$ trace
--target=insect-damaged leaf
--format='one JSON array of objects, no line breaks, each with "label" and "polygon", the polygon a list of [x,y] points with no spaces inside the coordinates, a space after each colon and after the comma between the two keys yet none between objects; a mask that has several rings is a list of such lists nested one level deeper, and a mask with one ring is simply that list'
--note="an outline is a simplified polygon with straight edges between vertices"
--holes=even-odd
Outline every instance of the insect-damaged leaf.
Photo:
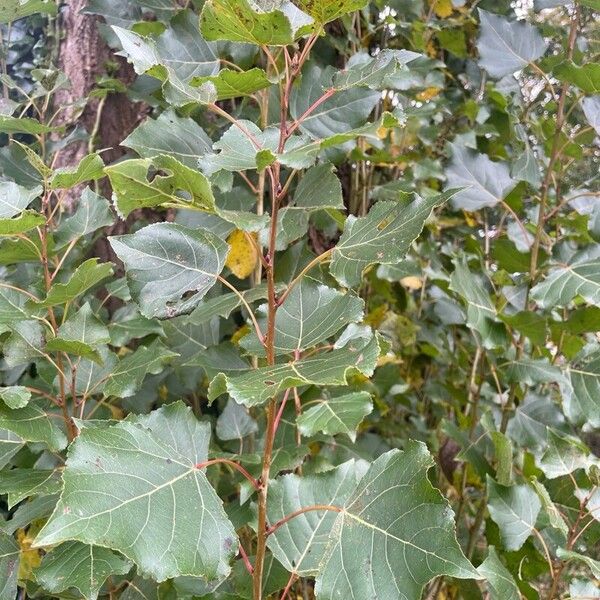
[{"label": "insect-damaged leaf", "polygon": [[142,314],[147,317],[172,317],[189,312],[198,305],[206,293],[215,283],[224,266],[229,247],[221,238],[207,231],[194,230],[172,223],[157,223],[143,228],[133,234],[111,237],[110,241],[114,251],[125,265],[128,283],[132,297],[140,307]]}]

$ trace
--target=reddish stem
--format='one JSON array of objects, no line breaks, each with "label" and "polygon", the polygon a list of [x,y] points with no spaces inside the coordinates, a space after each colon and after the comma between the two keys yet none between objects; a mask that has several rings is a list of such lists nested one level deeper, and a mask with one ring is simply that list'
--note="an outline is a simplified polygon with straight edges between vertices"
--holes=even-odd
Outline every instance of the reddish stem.
[{"label": "reddish stem", "polygon": [[226,464],[237,470],[239,472],[252,484],[256,491],[260,491],[262,488],[261,484],[253,477],[250,475],[246,469],[237,463],[228,459],[220,458],[209,460],[195,464],[195,468],[200,469],[216,464]]},{"label": "reddish stem", "polygon": [[273,525],[267,528],[267,535],[270,535],[283,525],[298,516],[308,512],[319,511],[330,511],[339,513],[343,512],[343,508],[331,505],[322,505],[320,504],[302,508],[287,515],[278,521]]},{"label": "reddish stem", "polygon": [[252,575],[254,570],[249,560],[248,556],[243,547],[241,543],[240,542],[239,549],[239,553],[249,574]]}]

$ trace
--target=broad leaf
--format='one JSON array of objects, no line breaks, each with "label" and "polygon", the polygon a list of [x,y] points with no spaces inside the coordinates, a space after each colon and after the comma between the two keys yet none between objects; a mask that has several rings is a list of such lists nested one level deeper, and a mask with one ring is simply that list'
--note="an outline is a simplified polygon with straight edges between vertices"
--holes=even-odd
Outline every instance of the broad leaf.
[{"label": "broad leaf", "polygon": [[499,78],[519,70],[541,57],[546,50],[547,44],[535,26],[526,23],[510,21],[498,15],[479,9],[481,24],[481,33],[477,45],[481,57],[479,63],[492,77]]},{"label": "broad leaf", "polygon": [[0,236],[12,236],[24,233],[45,223],[45,217],[34,211],[28,210],[21,213],[18,217],[7,219],[0,219]]},{"label": "broad leaf", "polygon": [[573,84],[586,93],[592,94],[596,94],[600,93],[600,63],[594,63],[590,62],[581,66],[579,66],[569,61],[564,61],[554,68],[553,74],[561,81]]},{"label": "broad leaf", "polygon": [[109,375],[103,389],[104,395],[125,398],[132,396],[138,390],[147,374],[157,374],[163,370],[165,363],[178,355],[165,347],[159,339],[148,346],[140,346],[132,353],[124,356],[112,370]]},{"label": "broad leaf", "polygon": [[[117,163],[105,169],[113,187],[116,196],[115,207],[121,217],[126,218],[134,209],[162,206],[187,207],[211,211],[215,209],[215,201],[208,181],[204,175],[184,165],[171,156],[160,155],[150,159],[133,159]],[[154,169],[157,172],[150,176],[150,169]]]},{"label": "broad leaf", "polygon": [[346,434],[352,442],[356,442],[356,432],[364,417],[371,413],[373,407],[370,394],[366,392],[355,392],[331,397],[327,396],[304,405],[303,409],[310,407],[299,416],[296,421],[299,430],[302,435],[309,437],[321,432],[327,435]]},{"label": "broad leaf", "polygon": [[330,271],[340,284],[346,287],[353,287],[360,283],[363,271],[372,264],[397,264],[403,259],[411,244],[420,234],[426,221],[430,216],[434,208],[442,204],[455,194],[457,190],[449,190],[444,193],[425,199],[418,196],[410,203],[387,201],[380,201],[373,206],[367,216],[358,218],[351,216],[347,218],[342,236],[333,251]]},{"label": "broad leaf", "polygon": [[[0,8],[0,23],[8,23],[39,12],[47,14],[55,14],[57,9],[55,3],[50,0],[6,0]],[[1,598],[4,600],[4,594]]]},{"label": "broad leaf", "polygon": [[[215,297],[201,301],[189,316],[189,321],[198,324],[204,323],[216,316],[228,318],[234,310],[242,306],[242,302],[238,294],[232,293],[223,293]],[[240,292],[246,302],[250,304],[258,300],[266,299],[267,293],[267,287],[264,283],[248,290]]]},{"label": "broad leaf", "polygon": [[582,443],[575,439],[560,436],[551,429],[548,429],[548,445],[544,453],[539,460],[539,466],[547,478],[552,479],[568,475],[579,469],[586,469],[592,464],[592,460],[588,456],[588,450]]},{"label": "broad leaf", "polygon": [[3,532],[0,532],[0,600],[14,600],[17,594],[17,580],[19,568],[20,552],[20,547],[13,537]]},{"label": "broad leaf", "polygon": [[27,188],[11,181],[0,181],[0,218],[4,219],[12,217],[20,213],[29,206],[29,205],[41,192],[41,187]]},{"label": "broad leaf", "polygon": [[0,115],[0,133],[13,134],[23,133],[36,135],[53,131],[53,128],[45,125],[34,119],[28,118],[21,118],[4,115]]},{"label": "broad leaf", "polygon": [[501,561],[494,547],[490,546],[488,550],[488,555],[484,562],[476,569],[487,581],[487,585],[490,595],[490,600],[521,600],[521,595],[517,586],[511,574]]},{"label": "broad leaf", "polygon": [[344,205],[341,184],[334,172],[334,167],[329,163],[322,163],[307,170],[303,175],[299,182],[294,195],[294,206],[303,209],[320,209],[325,208],[344,209]]},{"label": "broad leaf", "polygon": [[24,469],[11,469],[11,470],[0,473],[0,493],[8,495],[8,505],[9,509],[30,496],[46,496],[56,494],[61,491],[62,485],[60,471],[50,470]]},{"label": "broad leaf", "polygon": [[200,19],[200,26],[203,36],[208,40],[227,40],[235,42],[248,42],[259,45],[285,45],[293,42],[293,34],[290,22],[281,10],[275,10],[268,12],[257,12],[247,0],[208,0],[204,5]]},{"label": "broad leaf", "polygon": [[403,597],[419,598],[426,583],[438,575],[447,575],[458,578],[477,579],[481,577],[464,556],[456,540],[453,515],[445,499],[429,482],[427,472],[435,464],[423,443],[409,441],[404,451],[394,450],[387,452],[374,461],[338,514],[332,531],[330,543],[316,582],[316,596],[327,600],[335,598],[361,599],[377,597],[399,599]]},{"label": "broad leaf", "polygon": [[368,328],[354,328],[350,327],[348,331],[358,333],[354,336],[343,334],[331,351],[321,353],[315,356],[273,366],[263,367],[234,375],[220,373],[211,383],[209,390],[209,399],[213,399],[226,392],[238,402],[249,407],[261,404],[274,397],[279,392],[300,385],[346,385],[348,376],[353,372],[359,372],[369,376],[373,372],[379,353],[379,344]]},{"label": "broad leaf", "polygon": [[569,383],[561,386],[565,411],[570,420],[577,424],[589,423],[591,427],[600,428],[600,352],[596,351],[578,359],[572,364],[567,366],[565,373]]},{"label": "broad leaf", "polygon": [[229,562],[237,550],[236,534],[224,511],[220,500],[197,464],[205,460],[211,426],[199,422],[181,402],[160,409],[148,415],[106,426],[84,427],[71,448],[63,476],[64,488],[54,513],[35,540],[35,546],[45,546],[73,539],[86,544],[99,544],[121,552],[157,581],[184,575],[214,579],[226,576],[230,571]]},{"label": "broad leaf", "polygon": [[367,0],[320,0],[316,1],[312,0],[298,0],[297,3],[299,7],[313,18],[319,25],[323,25],[340,17],[348,13],[364,8],[367,4]]},{"label": "broad leaf", "polygon": [[483,282],[470,272],[466,260],[456,261],[454,272],[451,277],[450,284],[451,289],[461,296],[467,304],[467,324],[470,329],[478,333],[482,343],[487,348],[493,348],[507,344],[507,335],[504,325],[499,322],[495,308],[492,303],[489,292],[484,286]]},{"label": "broad leaf", "polygon": [[212,141],[198,124],[192,119],[188,117],[179,117],[174,110],[170,109],[160,114],[157,119],[147,119],[130,134],[121,144],[134,150],[144,158],[152,158],[159,155],[169,155],[191,169],[196,169],[200,157],[212,151]]},{"label": "broad leaf", "polygon": [[[364,471],[353,459],[326,472],[301,477],[294,474],[284,475],[271,482],[269,488],[268,519],[271,524],[300,509],[316,505],[330,505],[341,507],[355,489]],[[337,515],[333,511],[322,510],[305,513],[302,517],[291,520],[276,530],[268,539],[268,547],[287,570],[302,576],[313,576],[317,574],[328,544]]]},{"label": "broad leaf", "polygon": [[24,441],[18,436],[11,431],[6,429],[0,429],[0,468],[4,468],[9,463],[11,459],[24,445]]},{"label": "broad leaf", "polygon": [[15,434],[25,441],[40,442],[46,443],[50,449],[56,451],[64,449],[67,444],[67,439],[65,435],[58,425],[59,419],[38,407],[37,405],[30,404],[25,407],[17,409],[10,409],[0,402],[0,428],[8,430]]},{"label": "broad leaf", "polygon": [[[217,277],[223,269],[229,246],[218,237],[207,231],[192,230],[176,224],[168,223],[158,223],[143,228],[133,234],[111,237],[110,241],[113,249],[125,265],[128,283],[133,299],[137,302],[143,315],[149,317],[171,317],[188,312],[195,308],[210,288],[215,284]],[[187,292],[194,292],[193,296],[187,297]]]},{"label": "broad leaf", "polygon": [[458,143],[450,144],[452,159],[446,172],[447,176],[447,188],[462,187],[452,200],[452,204],[455,208],[473,211],[488,207],[492,207],[501,202],[516,185],[517,181],[510,176],[509,168],[505,163],[491,161],[487,155],[477,153]]},{"label": "broad leaf", "polygon": [[[343,134],[364,124],[380,97],[379,92],[361,88],[352,88],[341,93],[337,93],[321,104],[301,121],[300,129],[315,139],[322,140],[338,134]],[[301,84],[291,99],[290,108],[291,114],[294,119],[299,119],[327,90],[333,86],[333,77],[336,72],[333,68],[322,69],[313,63],[304,69]]]},{"label": "broad leaf", "polygon": [[70,188],[86,181],[100,179],[103,175],[104,162],[97,152],[86,156],[74,167],[63,167],[55,170],[50,181],[50,189]]},{"label": "broad leaf", "polygon": [[46,298],[39,302],[34,303],[36,306],[45,307],[49,307],[70,302],[85,292],[94,287],[113,273],[113,264],[109,262],[103,263],[98,263],[98,258],[91,258],[80,264],[66,283],[54,283],[48,292]]},{"label": "broad leaf", "polygon": [[12,386],[8,387],[0,387],[0,398],[9,408],[13,409],[22,408],[28,404],[31,397],[31,392],[25,386]]},{"label": "broad leaf", "polygon": [[520,549],[532,532],[541,507],[541,503],[536,493],[527,485],[502,486],[488,476],[487,480],[488,494],[488,506],[492,520],[498,525],[504,546],[507,550],[514,551]]},{"label": "broad leaf", "polygon": [[227,69],[223,69],[216,75],[201,77],[195,77],[190,82],[192,86],[200,86],[208,82],[214,86],[217,100],[223,100],[252,95],[255,92],[270,86],[271,84],[264,70],[258,68],[254,68],[247,71],[238,71]]},{"label": "broad leaf", "polygon": [[53,594],[58,594],[71,588],[77,589],[86,600],[96,600],[101,587],[110,575],[125,575],[130,571],[132,564],[127,560],[108,549],[75,542],[65,542],[44,556],[42,563],[35,571],[36,581],[47,591]]},{"label": "broad leaf", "polygon": [[568,264],[564,264],[551,269],[545,279],[536,285],[531,292],[532,298],[543,307],[565,306],[577,296],[584,298],[588,303],[600,306],[600,258],[596,256],[597,251],[591,256],[583,255],[577,256]]},{"label": "broad leaf", "polygon": [[582,99],[581,104],[583,111],[588,122],[595,130],[598,135],[600,135],[600,95]]},{"label": "broad leaf", "polygon": [[[364,303],[360,298],[350,293],[343,293],[308,278],[303,278],[292,290],[278,310],[275,319],[275,328],[274,347],[276,354],[299,352],[315,346],[328,339],[348,324],[358,322],[362,319]],[[240,346],[255,354],[264,354],[264,348],[254,331],[240,341]],[[266,317],[259,321],[262,331],[266,331]]]},{"label": "broad leaf", "polygon": [[258,425],[254,419],[248,414],[248,410],[233,400],[229,399],[223,411],[218,417],[216,425],[216,434],[218,438],[225,441],[232,440],[240,440],[249,435],[258,432]]},{"label": "broad leaf", "polygon": [[109,226],[113,224],[115,220],[108,201],[103,197],[97,194],[90,189],[86,188],[79,199],[75,213],[64,220],[59,226],[56,231],[56,243],[57,247],[62,247],[77,238],[90,234],[100,228]]}]

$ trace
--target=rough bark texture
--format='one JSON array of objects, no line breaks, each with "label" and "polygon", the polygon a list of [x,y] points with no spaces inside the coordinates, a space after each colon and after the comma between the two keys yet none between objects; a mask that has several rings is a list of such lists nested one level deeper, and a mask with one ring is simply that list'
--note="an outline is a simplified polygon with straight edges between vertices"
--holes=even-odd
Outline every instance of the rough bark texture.
[{"label": "rough bark texture", "polygon": [[[114,56],[100,35],[98,28],[98,17],[82,13],[87,0],[70,0],[64,8],[62,14],[62,25],[63,37],[60,47],[59,60],[60,66],[71,82],[70,88],[57,92],[55,99],[56,106],[66,106],[59,116],[59,124],[72,124],[78,121],[91,133],[97,114],[99,101],[93,98],[88,100],[80,114],[80,107],[96,84],[97,79],[105,74],[107,62],[118,63],[116,76],[126,84],[131,83],[135,76],[131,67],[123,58]],[[103,153],[104,162],[111,162],[123,154],[123,150],[118,144],[127,136],[147,113],[147,107],[140,103],[132,103],[125,94],[112,93],[107,98],[102,111],[96,147],[109,149]],[[87,151],[87,145],[83,143],[75,143],[67,147],[60,155],[59,162],[61,166],[76,164]]]}]

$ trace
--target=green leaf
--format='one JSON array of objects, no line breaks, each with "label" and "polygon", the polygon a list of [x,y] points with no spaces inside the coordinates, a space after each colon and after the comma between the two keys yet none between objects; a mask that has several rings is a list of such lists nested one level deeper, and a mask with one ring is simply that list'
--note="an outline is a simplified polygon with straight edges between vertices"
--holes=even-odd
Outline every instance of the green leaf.
[{"label": "green leaf", "polygon": [[[171,156],[161,155],[150,159],[133,159],[120,162],[106,168],[105,171],[110,180],[116,196],[115,208],[124,220],[134,209],[162,206],[190,207],[214,212],[215,204],[210,184],[204,175],[184,165]],[[148,172],[151,168],[157,172],[152,175]]]},{"label": "green leaf", "polygon": [[[50,0],[6,0],[0,8],[0,23],[8,23],[36,13],[55,14],[57,9],[56,4]],[[13,593],[11,600],[15,597]],[[4,600],[4,595],[0,596]]]},{"label": "green leaf", "polygon": [[90,346],[98,346],[110,342],[110,336],[107,328],[95,315],[89,303],[86,302],[79,310],[76,314],[68,318],[59,328],[57,333],[59,338],[65,340],[82,342]]},{"label": "green leaf", "polygon": [[322,163],[307,170],[302,176],[294,194],[294,206],[303,209],[322,209],[326,208],[339,209],[344,209],[344,204],[341,184],[334,172],[334,166],[329,163]]},{"label": "green leaf", "polygon": [[35,574],[36,581],[48,592],[58,595],[62,592],[71,588],[77,589],[86,600],[96,600],[100,589],[108,577],[112,575],[126,575],[132,567],[131,563],[108,549],[75,542],[66,542],[46,554],[40,566],[36,569]]},{"label": "green leaf", "polygon": [[17,409],[10,409],[0,402],[0,428],[8,430],[17,435],[25,441],[38,442],[42,442],[47,444],[51,450],[59,451],[65,448],[67,444],[67,438],[57,424],[60,421],[52,415],[33,404]]},{"label": "green leaf", "polygon": [[503,200],[516,185],[517,181],[510,176],[509,168],[506,163],[491,161],[487,155],[477,153],[458,143],[449,144],[452,154],[452,159],[446,171],[448,188],[463,187],[452,199],[453,208],[472,211],[495,206]]},{"label": "green leaf", "polygon": [[226,392],[238,402],[249,407],[261,404],[274,397],[280,391],[301,385],[346,385],[348,376],[355,371],[368,376],[373,372],[379,353],[379,345],[369,328],[351,326],[336,343],[333,350],[321,353],[315,356],[273,366],[262,367],[238,374],[232,375],[221,373],[210,383],[209,398],[211,400]]},{"label": "green leaf", "polygon": [[[201,301],[189,316],[189,321],[198,325],[206,322],[216,316],[228,318],[234,310],[242,306],[242,302],[238,294],[232,293],[223,293],[213,298]],[[267,298],[267,287],[264,283],[240,293],[248,304]],[[0,323],[2,318],[1,305],[1,295],[2,291],[0,288]]]},{"label": "green leaf", "polygon": [[[113,237],[109,238],[113,250],[125,265],[129,287],[133,298],[138,304],[143,315],[149,317],[173,317],[190,311],[197,306],[207,292],[216,282],[217,277],[223,270],[229,247],[223,240],[207,231],[196,231],[171,223],[158,223],[142,228],[133,234]],[[191,297],[187,297],[187,292],[195,292]]]},{"label": "green leaf", "polygon": [[519,589],[514,580],[511,574],[501,561],[493,545],[488,547],[488,555],[484,562],[476,570],[487,580],[487,584],[490,595],[490,600],[520,600],[521,596]]},{"label": "green leaf", "polygon": [[[274,347],[276,354],[299,352],[315,346],[331,337],[349,323],[355,323],[362,320],[364,303],[360,298],[350,293],[343,293],[308,278],[303,278],[292,290],[278,310],[275,319]],[[254,331],[239,342],[241,346],[252,353],[264,355],[264,347]],[[266,332],[266,316],[259,321],[262,330]]]},{"label": "green leaf", "polygon": [[423,443],[408,441],[404,451],[391,450],[374,461],[338,514],[332,531],[331,540],[316,582],[317,598],[330,600],[337,597],[359,599],[379,597],[384,598],[419,598],[426,583],[438,575],[447,575],[462,579],[480,579],[479,575],[464,556],[455,538],[453,514],[444,498],[429,482],[427,472],[435,464]]},{"label": "green leaf", "polygon": [[347,218],[342,236],[333,251],[330,272],[344,287],[353,287],[360,283],[364,270],[369,266],[375,264],[397,264],[403,259],[413,241],[418,237],[422,230],[425,222],[430,216],[434,208],[442,204],[455,194],[457,190],[449,190],[444,193],[425,199],[418,196],[410,203],[406,204],[399,201],[380,201],[373,206],[367,216],[357,218],[351,215]]},{"label": "green leaf", "polygon": [[258,426],[255,420],[248,414],[248,410],[233,400],[229,399],[223,411],[218,417],[216,425],[216,434],[218,438],[225,441],[232,440],[240,440],[249,435],[258,432]]},{"label": "green leaf", "polygon": [[113,369],[108,378],[103,390],[104,395],[108,397],[112,396],[123,398],[133,396],[139,388],[147,374],[156,374],[162,371],[166,362],[178,355],[164,346],[160,340],[155,340],[151,345],[138,347],[135,352],[125,355]]},{"label": "green leaf", "polygon": [[345,69],[337,73],[333,78],[333,87],[339,91],[346,91],[358,87],[367,87],[371,89],[381,89],[386,87],[386,78],[393,76],[409,62],[421,55],[407,50],[396,50],[384,49],[373,57],[364,52],[355,54],[350,58]]},{"label": "green leaf", "polygon": [[566,550],[559,547],[556,552],[557,557],[564,561],[574,560],[587,566],[592,573],[596,578],[600,578],[600,561],[596,560],[589,556],[581,554],[577,552]]},{"label": "green leaf", "polygon": [[498,15],[479,9],[481,24],[481,33],[477,45],[480,56],[479,64],[493,77],[498,79],[522,69],[542,56],[545,52],[548,45],[534,25],[521,21],[510,21]]},{"label": "green leaf", "polygon": [[548,429],[548,446],[539,461],[539,466],[547,478],[552,479],[568,475],[579,469],[587,469],[592,463],[589,457],[587,448],[580,442],[574,438],[567,438],[559,435],[551,429]]},{"label": "green leaf", "polygon": [[75,379],[75,395],[88,397],[91,395],[101,394],[108,378],[118,362],[116,355],[108,350],[107,346],[101,346],[97,349],[101,360],[98,362],[83,358],[78,363],[78,367]]},{"label": "green leaf", "polygon": [[45,219],[43,215],[31,210],[26,210],[19,215],[18,217],[6,219],[0,219],[0,236],[12,236],[26,232],[45,223]]},{"label": "green leaf", "polygon": [[531,291],[531,297],[541,306],[551,308],[558,306],[565,306],[572,301],[575,297],[580,296],[589,303],[600,306],[600,259],[595,256],[587,257],[586,253],[581,254],[568,263],[551,269],[544,280],[536,285]]},{"label": "green leaf", "polygon": [[340,17],[348,13],[364,8],[367,4],[367,0],[297,0],[297,5],[314,19],[319,25],[323,25]]},{"label": "green leaf", "polygon": [[24,445],[24,441],[18,436],[13,433],[13,432],[6,429],[0,429],[0,468],[4,468],[9,463],[11,459]]},{"label": "green leaf", "polygon": [[216,75],[201,77],[194,77],[190,83],[193,86],[200,86],[208,82],[213,84],[216,90],[217,100],[223,100],[252,95],[256,91],[269,87],[271,83],[268,79],[265,71],[258,68],[254,68],[247,71],[238,71],[227,69],[223,69]]},{"label": "green leaf", "polygon": [[28,364],[31,360],[43,356],[44,336],[44,331],[40,322],[36,321],[25,320],[15,322],[11,328],[11,335],[4,344],[3,348],[4,360],[9,367],[14,367]]},{"label": "green leaf", "polygon": [[45,299],[41,301],[33,303],[35,306],[48,307],[66,303],[71,301],[95,286],[108,277],[113,274],[113,264],[109,262],[98,264],[98,258],[91,258],[80,264],[66,283],[53,283]]},{"label": "green leaf", "polygon": [[[268,520],[272,525],[289,514],[306,507],[317,505],[331,505],[341,507],[355,489],[364,471],[356,461],[351,460],[323,473],[303,476],[292,474],[281,476],[270,483],[267,513]],[[301,576],[313,576],[317,574],[327,548],[337,516],[335,512],[323,510],[304,513],[302,517],[290,520],[268,537],[268,547],[274,555],[288,571],[296,573]]]},{"label": "green leaf", "polygon": [[104,162],[97,152],[86,156],[74,167],[65,167],[55,170],[50,180],[50,189],[70,188],[84,182],[101,178],[103,175]]},{"label": "green leaf", "polygon": [[20,556],[20,547],[13,537],[3,532],[0,532],[0,600],[14,600],[17,595],[17,580],[19,568]]},{"label": "green leaf", "polygon": [[28,134],[36,134],[49,133],[55,129],[45,125],[34,119],[28,118],[21,118],[4,115],[0,115],[0,133],[11,134],[25,133]]},{"label": "green leaf", "polygon": [[[363,125],[373,109],[380,99],[380,92],[358,87],[346,90],[342,93],[337,93],[322,103],[306,117],[302,121],[300,129],[315,139],[323,140],[338,134],[343,134]],[[325,92],[333,86],[333,77],[336,72],[332,67],[322,69],[315,64],[310,64],[303,71],[302,79],[299,87],[291,98],[290,107],[291,116],[295,119],[299,119]]]},{"label": "green leaf", "polygon": [[565,540],[566,540],[569,533],[569,528],[556,505],[552,500],[546,488],[534,477],[531,480],[531,484],[536,492],[541,502],[543,508],[547,516],[551,526],[561,532]]},{"label": "green leaf", "polygon": [[28,296],[25,294],[15,289],[0,286],[0,324],[11,325],[19,321],[30,319],[34,316],[37,316],[38,310],[30,310],[27,304]]},{"label": "green leaf", "polygon": [[527,485],[502,486],[488,476],[487,480],[488,498],[488,506],[492,520],[498,525],[504,546],[508,551],[515,551],[520,549],[532,532],[541,507],[541,503],[536,493]]},{"label": "green leaf", "polygon": [[564,61],[554,68],[553,75],[561,81],[572,84],[576,86],[585,93],[594,94],[600,93],[600,63],[595,63],[589,62],[581,66],[577,66],[571,61]]},{"label": "green leaf", "polygon": [[34,199],[40,195],[41,191],[41,187],[37,186],[33,188],[28,188],[11,181],[0,181],[0,218],[4,219],[12,217],[20,213],[29,206]]},{"label": "green leaf", "polygon": [[62,485],[60,472],[53,470],[19,469],[10,469],[12,470],[0,472],[0,493],[8,495],[8,505],[9,509],[30,496],[36,496],[51,495],[60,492]]},{"label": "green leaf", "polygon": [[455,268],[450,280],[450,288],[462,297],[467,304],[467,326],[478,333],[485,348],[493,348],[507,344],[507,335],[504,325],[498,321],[497,314],[488,291],[484,286],[483,282],[470,272],[467,262],[463,259],[455,261]]},{"label": "green leaf", "polygon": [[9,387],[0,387],[0,399],[11,409],[23,408],[28,404],[31,398],[31,393],[25,386],[11,386]]},{"label": "green leaf", "polygon": [[91,233],[100,228],[109,226],[114,223],[114,218],[107,200],[87,187],[81,194],[75,213],[60,223],[56,231],[56,246],[59,248],[65,246],[73,240]]},{"label": "green leaf", "polygon": [[[354,392],[346,394],[333,396],[326,396],[310,403],[311,407],[304,411],[296,420],[298,429],[303,436],[309,437],[321,432],[327,435],[334,435],[342,433],[348,436],[352,442],[356,442],[356,432],[364,417],[371,413],[373,407],[370,394],[366,392]],[[312,406],[313,402],[317,405]]]},{"label": "green leaf", "polygon": [[275,10],[268,12],[259,12],[254,10],[248,0],[208,0],[204,5],[200,18],[200,29],[204,38],[211,41],[220,40],[226,40],[236,42],[247,42],[258,45],[268,45],[272,46],[292,44],[294,38],[290,22],[284,13],[280,10]]},{"label": "green leaf", "polygon": [[191,169],[196,169],[200,157],[212,151],[212,141],[204,131],[191,117],[179,117],[173,109],[168,109],[159,115],[157,119],[148,118],[129,135],[121,144],[134,150],[144,158],[152,158],[159,155],[166,155],[170,156]]},{"label": "green leaf", "polygon": [[569,383],[561,386],[564,408],[569,419],[574,423],[578,424],[589,423],[590,427],[600,428],[600,351],[596,351],[588,355],[578,358],[575,362],[567,366],[565,373]]},{"label": "green leaf", "polygon": [[189,409],[180,402],[162,408],[147,415],[101,427],[84,427],[71,447],[63,476],[64,488],[54,513],[34,541],[36,548],[72,539],[87,544],[101,544],[122,553],[137,564],[140,569],[159,582],[174,577],[187,575],[211,580],[227,576],[230,570],[229,562],[237,552],[237,536],[223,509],[222,504],[203,472],[195,466],[206,460],[211,425],[198,422]]}]

